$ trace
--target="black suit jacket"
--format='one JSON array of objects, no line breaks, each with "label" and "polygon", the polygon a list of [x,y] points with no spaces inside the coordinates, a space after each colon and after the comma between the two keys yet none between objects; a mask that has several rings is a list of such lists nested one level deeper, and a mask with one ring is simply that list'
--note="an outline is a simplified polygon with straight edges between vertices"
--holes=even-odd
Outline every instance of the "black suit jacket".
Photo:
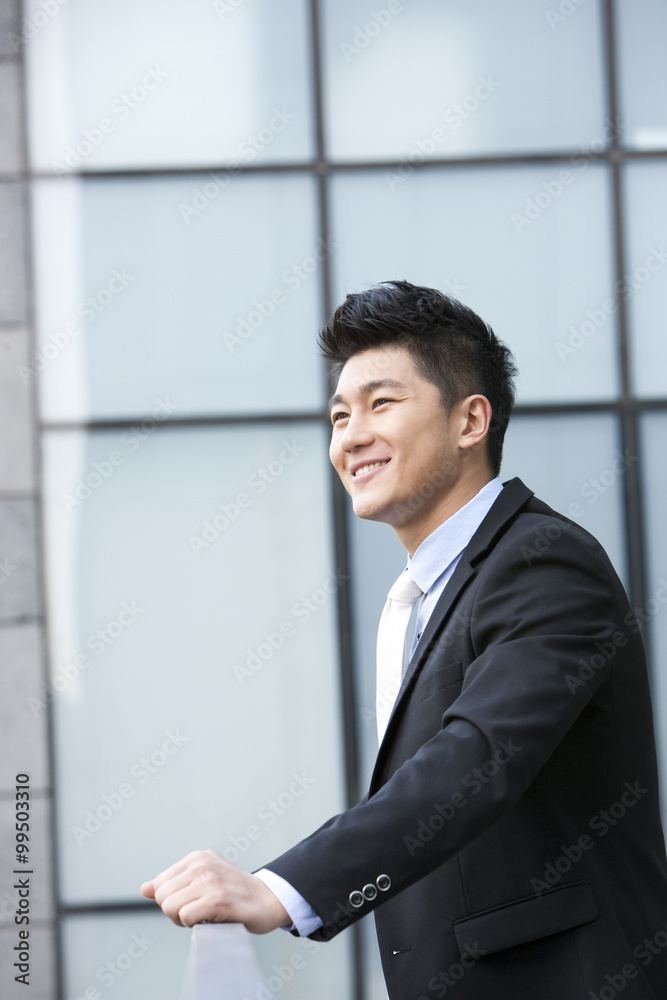
[{"label": "black suit jacket", "polygon": [[429,1000],[450,995],[457,1000],[599,1000],[620,994],[623,1000],[663,1000],[667,995],[667,864],[660,818],[652,715],[643,647],[636,619],[605,552],[592,536],[533,497],[519,479],[509,481],[472,538],[430,619],[408,668],[382,743],[366,800],[336,817],[268,867],[289,881],[311,904],[325,923],[313,936],[323,941],[374,909],[383,968],[391,1000]]}]

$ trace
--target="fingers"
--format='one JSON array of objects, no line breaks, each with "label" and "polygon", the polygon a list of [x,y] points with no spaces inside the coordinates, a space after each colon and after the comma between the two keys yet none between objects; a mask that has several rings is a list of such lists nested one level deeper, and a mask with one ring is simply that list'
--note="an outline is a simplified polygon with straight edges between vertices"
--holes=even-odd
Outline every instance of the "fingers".
[{"label": "fingers", "polygon": [[199,893],[194,889],[192,885],[188,884],[179,890],[166,893],[162,899],[155,897],[164,914],[178,926],[191,926],[198,921],[183,919],[189,915],[184,912],[191,904],[199,902]]},{"label": "fingers", "polygon": [[168,897],[188,887],[193,881],[193,872],[186,870],[158,884],[158,879],[155,880],[155,901],[161,906]]},{"label": "fingers", "polygon": [[205,853],[198,850],[187,855],[182,859],[163,871],[152,880],[156,890],[168,880],[178,875],[186,870],[190,862]]},{"label": "fingers", "polygon": [[162,872],[152,880],[142,884],[141,893],[148,898],[154,898],[165,914],[178,926],[191,926],[204,920],[224,920],[226,909],[224,895],[220,891],[225,869],[234,868],[212,851],[195,851]]},{"label": "fingers", "polygon": [[261,934],[291,923],[288,912],[262,880],[241,870],[214,852],[208,850],[193,852],[142,886],[142,894],[154,899],[165,913],[176,925],[190,927],[202,921],[243,923],[251,932]]}]

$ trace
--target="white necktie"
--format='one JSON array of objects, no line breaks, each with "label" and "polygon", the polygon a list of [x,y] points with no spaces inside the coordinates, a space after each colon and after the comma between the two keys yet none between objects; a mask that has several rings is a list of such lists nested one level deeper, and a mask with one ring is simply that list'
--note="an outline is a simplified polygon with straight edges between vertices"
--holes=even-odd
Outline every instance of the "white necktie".
[{"label": "white necktie", "polygon": [[406,635],[413,607],[423,592],[405,570],[391,588],[380,619],[377,641],[377,666],[376,709],[378,740],[382,741],[395,700],[401,684],[405,659]]}]

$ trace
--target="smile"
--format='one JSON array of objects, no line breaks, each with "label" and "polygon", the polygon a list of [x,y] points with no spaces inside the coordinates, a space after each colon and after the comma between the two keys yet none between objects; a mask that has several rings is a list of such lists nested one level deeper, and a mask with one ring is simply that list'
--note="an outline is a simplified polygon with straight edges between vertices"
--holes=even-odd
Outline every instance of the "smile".
[{"label": "smile", "polygon": [[382,460],[377,462],[367,464],[358,468],[352,473],[353,477],[360,476],[377,469],[387,464],[389,460]]}]

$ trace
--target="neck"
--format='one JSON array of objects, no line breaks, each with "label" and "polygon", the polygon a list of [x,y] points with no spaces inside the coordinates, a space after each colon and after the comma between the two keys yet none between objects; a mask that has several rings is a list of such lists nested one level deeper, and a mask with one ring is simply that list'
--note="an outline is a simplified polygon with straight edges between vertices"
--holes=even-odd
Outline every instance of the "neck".
[{"label": "neck", "polygon": [[398,539],[412,558],[420,544],[440,525],[464,506],[488,483],[495,478],[495,474],[485,467],[465,476],[463,473],[443,498],[431,509],[419,511],[413,520],[393,527]]}]

